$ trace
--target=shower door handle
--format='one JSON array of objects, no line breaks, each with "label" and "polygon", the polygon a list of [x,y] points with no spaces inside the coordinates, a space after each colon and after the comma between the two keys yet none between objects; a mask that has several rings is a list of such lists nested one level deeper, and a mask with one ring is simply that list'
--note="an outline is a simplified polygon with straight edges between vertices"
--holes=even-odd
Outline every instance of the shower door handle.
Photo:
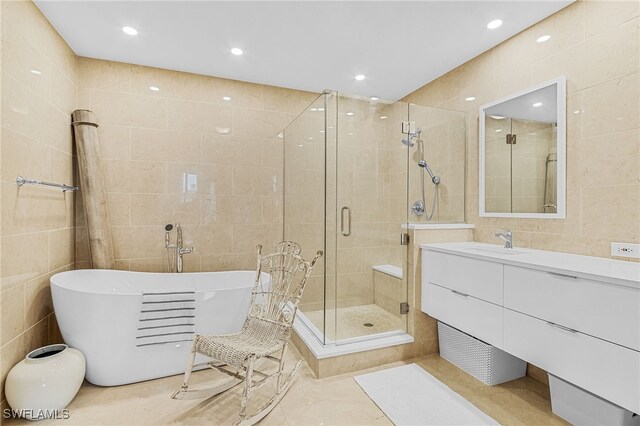
[{"label": "shower door handle", "polygon": [[[341,210],[341,234],[346,237],[351,235],[351,211],[349,207],[347,206],[343,206]],[[344,215],[345,217],[345,210],[349,214],[347,215],[348,221],[348,227],[346,232],[345,230],[345,220]]]}]

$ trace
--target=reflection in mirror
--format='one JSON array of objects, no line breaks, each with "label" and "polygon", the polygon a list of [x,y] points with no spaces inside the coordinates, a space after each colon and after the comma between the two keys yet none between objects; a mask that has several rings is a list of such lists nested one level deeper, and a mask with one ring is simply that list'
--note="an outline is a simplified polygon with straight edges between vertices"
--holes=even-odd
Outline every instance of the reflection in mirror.
[{"label": "reflection in mirror", "polygon": [[557,79],[550,83],[482,107],[480,112],[481,126],[481,174],[480,184],[481,202],[480,211],[482,216],[547,217],[564,217],[564,79]]}]

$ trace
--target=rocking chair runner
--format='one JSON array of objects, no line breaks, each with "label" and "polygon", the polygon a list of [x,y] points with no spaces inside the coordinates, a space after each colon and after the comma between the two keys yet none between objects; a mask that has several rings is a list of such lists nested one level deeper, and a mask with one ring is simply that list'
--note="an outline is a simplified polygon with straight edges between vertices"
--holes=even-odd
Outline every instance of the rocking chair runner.
[{"label": "rocking chair runner", "polygon": [[[194,339],[191,354],[181,389],[171,396],[175,399],[182,399],[203,397],[203,391],[189,391],[188,384],[191,372],[194,367],[206,365],[232,376],[234,379],[204,393],[209,397],[219,394],[244,381],[244,388],[240,405],[240,411],[236,424],[245,425],[253,425],[267,415],[277,404],[288,390],[302,361],[298,361],[289,376],[285,378],[283,374],[284,358],[294,319],[307,281],[317,260],[323,255],[320,250],[310,263],[300,257],[301,248],[296,242],[284,241],[277,244],[275,252],[261,257],[262,246],[257,245],[257,271],[248,315],[240,333],[214,336],[197,335]],[[265,404],[251,414],[246,414],[250,393],[275,378],[277,379],[275,395]],[[257,361],[264,359],[278,362],[278,371],[272,374],[266,374],[255,369]],[[194,366],[195,358],[198,353],[213,359]],[[266,285],[262,282],[267,276],[270,280]],[[253,376],[259,376],[259,380],[255,381]]]}]

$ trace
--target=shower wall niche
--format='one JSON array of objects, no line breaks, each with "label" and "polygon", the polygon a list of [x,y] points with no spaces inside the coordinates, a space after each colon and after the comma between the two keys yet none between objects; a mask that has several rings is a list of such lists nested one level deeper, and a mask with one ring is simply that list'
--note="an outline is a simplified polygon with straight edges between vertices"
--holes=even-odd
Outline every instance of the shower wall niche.
[{"label": "shower wall niche", "polygon": [[[427,222],[424,217],[414,216],[408,208],[420,195],[417,149],[402,143],[409,128],[421,128],[426,157],[435,173],[441,175],[436,210],[431,222],[464,222],[464,156],[465,136],[464,113],[419,106],[402,102],[390,103],[348,96],[328,91],[321,95],[298,116],[283,132],[284,156],[284,238],[298,241],[303,247],[303,256],[309,257],[318,249],[324,250],[325,254],[309,282],[300,307],[300,318],[323,344],[338,344],[407,331],[407,315],[401,312],[401,305],[408,301],[407,268],[407,245],[401,245],[401,236],[410,222]],[[431,180],[425,183],[426,197],[430,203],[435,194]]]}]

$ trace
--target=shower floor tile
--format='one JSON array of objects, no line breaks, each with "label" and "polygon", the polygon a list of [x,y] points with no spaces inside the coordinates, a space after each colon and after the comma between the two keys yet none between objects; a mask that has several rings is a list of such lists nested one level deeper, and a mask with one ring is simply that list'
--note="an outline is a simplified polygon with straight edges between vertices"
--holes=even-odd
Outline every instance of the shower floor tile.
[{"label": "shower floor tile", "polygon": [[[395,315],[375,304],[370,304],[339,308],[338,307],[337,312],[333,309],[327,310],[327,326],[326,330],[328,338],[334,340],[343,340],[348,339],[404,329],[404,319],[398,315]],[[324,312],[321,310],[302,312],[319,330],[323,331],[323,324]],[[337,337],[334,337],[336,328],[334,324],[337,316]]]}]

